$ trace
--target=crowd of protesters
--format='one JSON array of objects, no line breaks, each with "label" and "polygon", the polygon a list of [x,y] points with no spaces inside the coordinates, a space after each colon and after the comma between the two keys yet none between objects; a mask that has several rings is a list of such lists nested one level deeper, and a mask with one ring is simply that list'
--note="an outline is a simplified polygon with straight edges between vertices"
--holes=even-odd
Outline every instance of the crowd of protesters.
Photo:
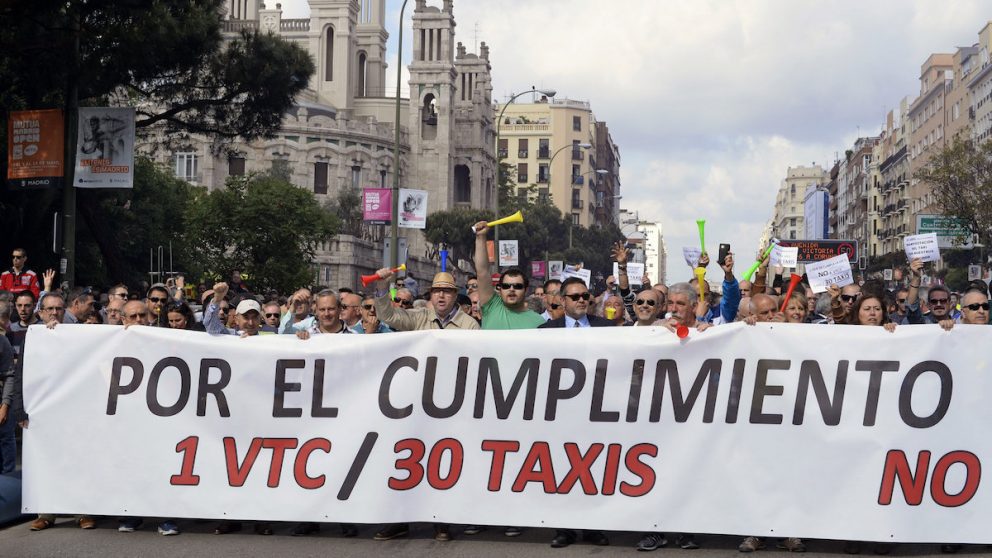
[{"label": "crowd of protesters", "polygon": [[[978,280],[960,294],[938,285],[926,288],[921,284],[923,265],[918,259],[909,263],[906,283],[889,290],[881,280],[869,280],[816,294],[802,282],[782,309],[786,282],[780,270],[769,271],[766,260],[749,283],[735,277],[733,253],[719,263],[720,292],[710,291],[710,280],[652,285],[646,276],[633,281],[627,276],[628,250],[619,242],[611,252],[620,273],[607,278],[605,288],[594,294],[583,279],[573,277],[531,285],[528,276],[517,267],[504,270],[498,280],[490,281],[485,222],[476,223],[475,274],[465,274],[461,286],[452,273],[438,272],[422,297],[412,277],[396,278],[387,268],[377,271],[379,280],[364,293],[347,288],[301,288],[294,293],[255,295],[236,269],[229,281],[190,288],[180,276],[137,292],[120,283],[102,293],[88,288],[59,289],[52,269],[39,276],[25,268],[27,252],[15,248],[12,268],[0,277],[0,376],[3,382],[0,421],[0,473],[10,473],[16,468],[15,425],[29,427],[20,396],[21,359],[29,325],[44,324],[51,328],[63,323],[161,327],[242,336],[289,334],[304,339],[323,334],[382,334],[415,330],[452,329],[525,329],[592,327],[662,327],[677,335],[689,328],[699,331],[733,322],[774,322],[881,326],[892,332],[899,324],[938,324],[949,331],[956,324],[988,324],[989,315],[988,285]],[[558,529],[550,546],[561,548],[581,540],[596,545],[610,544],[605,532]],[[645,533],[636,548],[647,552],[668,545],[663,533]],[[373,538],[388,540],[409,535],[408,524],[383,526]],[[778,548],[802,553],[806,546],[800,538],[786,537],[776,544]],[[686,550],[700,547],[692,534],[682,533],[674,537],[674,545]],[[39,531],[54,526],[55,516],[42,514],[31,523],[30,530]],[[764,540],[748,536],[737,548],[744,553],[764,548]],[[142,518],[119,518],[119,531],[130,532],[141,527]],[[321,528],[317,522],[293,525],[293,535],[310,535]],[[166,536],[180,533],[176,520],[162,520],[157,531]],[[453,533],[447,524],[434,524],[435,539],[449,541]],[[241,530],[241,523],[228,521],[217,524],[216,535]],[[75,524],[84,529],[94,529],[98,518],[78,515]],[[264,535],[273,533],[268,523],[256,523],[253,530]],[[461,531],[467,535],[479,533],[485,526],[468,525]],[[342,524],[344,536],[357,536],[357,526]],[[520,535],[520,527],[503,527],[506,536]],[[698,266],[708,268],[711,262],[704,252]],[[844,551],[858,553],[859,544],[850,542]],[[876,544],[875,552],[886,553],[890,547]],[[958,551],[958,545],[943,545],[945,552]]]}]

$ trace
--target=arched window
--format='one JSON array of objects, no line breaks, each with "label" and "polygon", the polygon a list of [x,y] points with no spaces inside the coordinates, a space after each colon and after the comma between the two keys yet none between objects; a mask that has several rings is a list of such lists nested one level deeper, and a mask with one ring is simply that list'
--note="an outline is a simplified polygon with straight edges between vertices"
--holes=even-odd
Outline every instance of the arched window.
[{"label": "arched window", "polygon": [[367,96],[367,57],[365,52],[360,52],[358,58],[358,75],[356,97],[363,97]]},{"label": "arched window", "polygon": [[334,31],[332,27],[328,27],[326,31],[325,40],[325,52],[324,81],[333,81],[334,36]]},{"label": "arched window", "polygon": [[436,139],[438,116],[437,118],[436,100],[433,94],[425,95],[421,109],[421,138],[431,140]]},{"label": "arched window", "polygon": [[469,168],[465,165],[456,165],[454,168],[454,199],[455,203],[471,203],[471,176]]}]

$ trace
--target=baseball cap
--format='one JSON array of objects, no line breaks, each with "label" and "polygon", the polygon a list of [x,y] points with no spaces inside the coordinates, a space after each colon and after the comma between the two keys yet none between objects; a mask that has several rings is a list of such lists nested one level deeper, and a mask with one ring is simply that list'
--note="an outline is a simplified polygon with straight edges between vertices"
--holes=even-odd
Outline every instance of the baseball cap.
[{"label": "baseball cap", "polygon": [[237,315],[243,315],[250,311],[254,311],[261,315],[261,307],[258,301],[251,299],[245,299],[238,303],[236,310]]}]

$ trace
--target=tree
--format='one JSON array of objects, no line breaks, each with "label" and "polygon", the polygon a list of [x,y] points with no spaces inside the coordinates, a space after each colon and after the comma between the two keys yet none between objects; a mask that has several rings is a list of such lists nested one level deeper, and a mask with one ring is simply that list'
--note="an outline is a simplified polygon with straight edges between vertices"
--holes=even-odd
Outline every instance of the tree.
[{"label": "tree", "polygon": [[135,284],[149,271],[149,251],[161,246],[168,251],[171,244],[177,257],[172,263],[176,271],[187,271],[192,256],[180,250],[183,230],[183,219],[195,189],[184,181],[174,177],[170,171],[143,157],[138,157],[135,166],[135,181],[133,190],[83,190],[79,192],[79,212],[82,222],[77,239],[79,255],[91,254],[90,264],[81,269],[79,283],[107,285],[119,282]]},{"label": "tree", "polygon": [[251,287],[258,292],[271,289],[286,293],[313,282],[313,272],[310,265],[319,243],[334,235],[339,227],[337,219],[320,206],[312,194],[285,181],[265,174],[230,178],[225,189],[200,194],[191,204],[185,218],[184,246],[188,253],[195,252],[200,272],[206,276],[224,277],[234,268],[248,274]]},{"label": "tree", "polygon": [[443,243],[449,247],[449,257],[456,262],[460,259],[471,261],[474,250],[475,236],[470,227],[481,220],[489,221],[493,219],[492,213],[486,210],[474,209],[455,209],[448,211],[440,211],[429,214],[427,218],[424,233],[429,242],[436,245]]},{"label": "tree", "polygon": [[337,218],[341,225],[340,233],[361,237],[364,217],[362,205],[362,194],[357,188],[347,187],[340,190],[335,199],[325,202],[325,209]]},{"label": "tree", "polygon": [[[76,83],[81,106],[113,104],[136,107],[138,130],[160,125],[176,140],[186,133],[203,133],[219,142],[236,137],[251,139],[271,135],[316,69],[306,50],[275,35],[247,32],[226,43],[221,33],[223,0],[16,0],[0,5],[0,147],[6,149],[6,115],[13,110],[65,107],[67,84]],[[48,248],[53,241],[49,232],[54,213],[61,207],[58,191],[13,192],[0,187],[0,245],[24,245],[33,255],[31,264],[58,267]],[[111,276],[131,275],[118,256],[106,251],[114,245],[112,239],[101,239],[99,257],[93,260],[85,246],[79,246],[79,277],[96,277],[102,272],[88,267],[121,264],[110,272]],[[77,212],[96,230],[102,222],[114,222],[102,194],[80,193]],[[6,177],[6,157],[0,158],[0,173]],[[152,246],[133,246],[142,255]],[[108,194],[117,200],[121,193]]]},{"label": "tree", "polygon": [[978,143],[957,135],[948,145],[934,153],[923,168],[916,172],[916,178],[931,186],[937,205],[944,215],[956,217],[964,221],[972,233],[978,235],[981,243],[987,245],[992,241],[992,142]]}]

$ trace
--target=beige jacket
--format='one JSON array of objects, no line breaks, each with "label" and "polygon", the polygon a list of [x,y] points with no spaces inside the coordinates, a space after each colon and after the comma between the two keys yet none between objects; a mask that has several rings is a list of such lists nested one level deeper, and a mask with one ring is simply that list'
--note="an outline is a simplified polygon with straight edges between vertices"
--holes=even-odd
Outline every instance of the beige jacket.
[{"label": "beige jacket", "polygon": [[396,331],[406,331],[440,329],[480,329],[479,322],[459,309],[452,320],[443,326],[435,311],[430,307],[418,309],[406,309],[394,307],[389,294],[375,298],[375,306],[377,315],[380,321]]}]

